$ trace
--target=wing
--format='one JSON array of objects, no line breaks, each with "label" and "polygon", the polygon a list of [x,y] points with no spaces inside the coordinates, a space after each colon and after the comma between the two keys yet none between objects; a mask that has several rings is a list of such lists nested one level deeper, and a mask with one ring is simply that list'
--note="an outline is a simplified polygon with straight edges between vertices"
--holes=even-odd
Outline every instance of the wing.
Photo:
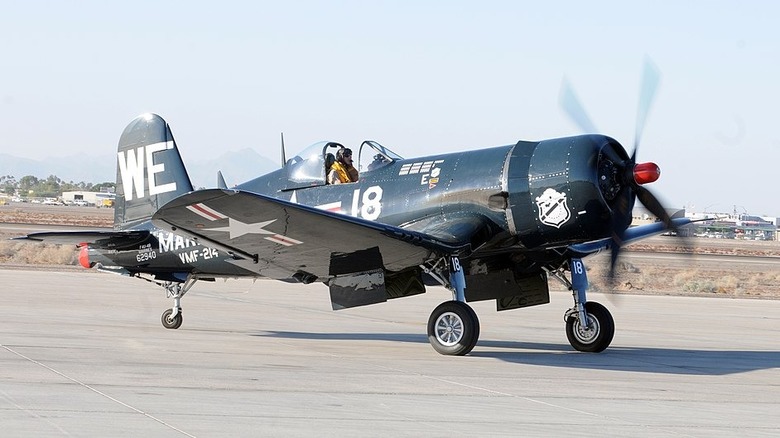
[{"label": "wing", "polygon": [[430,236],[440,242],[455,246],[465,246],[470,245],[470,250],[476,250],[486,239],[493,235],[489,230],[489,220],[478,213],[464,212],[448,214],[446,221],[440,216],[430,217],[404,225],[404,230],[412,230]]},{"label": "wing", "polygon": [[160,208],[151,219],[155,226],[189,237],[203,244],[227,251],[235,256],[234,263],[265,276],[278,279],[295,278],[305,282],[322,281],[339,275],[377,270],[396,272],[411,267],[415,267],[432,258],[461,251],[465,247],[450,244],[427,234],[317,209],[249,192],[234,190],[211,189],[197,191],[180,197]]},{"label": "wing", "polygon": [[119,250],[136,246],[149,238],[150,234],[148,230],[138,230],[134,231],[100,231],[44,232],[32,233],[25,236],[13,238],[12,240],[16,240],[40,242],[68,245],[81,245],[87,242],[92,248],[103,249],[114,249]]},{"label": "wing", "polygon": [[[669,230],[662,221],[651,224],[638,226],[629,228],[625,231],[623,243],[625,245],[638,241],[645,238],[660,234]],[[601,251],[610,247],[611,241],[610,237],[598,240],[569,246],[569,249],[583,256]],[[678,229],[679,228],[695,221],[685,218],[672,219],[672,221]]]}]

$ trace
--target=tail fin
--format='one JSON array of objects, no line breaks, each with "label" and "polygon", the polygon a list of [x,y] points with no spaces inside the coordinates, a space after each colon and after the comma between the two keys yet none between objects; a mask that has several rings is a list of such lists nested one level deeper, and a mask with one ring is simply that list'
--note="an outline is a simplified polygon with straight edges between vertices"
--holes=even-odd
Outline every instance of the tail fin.
[{"label": "tail fin", "polygon": [[149,219],[162,205],[183,194],[194,190],[178,150],[169,126],[160,116],[153,114],[144,114],[132,121],[125,129],[120,138],[118,146],[114,229],[125,229],[133,227]]}]

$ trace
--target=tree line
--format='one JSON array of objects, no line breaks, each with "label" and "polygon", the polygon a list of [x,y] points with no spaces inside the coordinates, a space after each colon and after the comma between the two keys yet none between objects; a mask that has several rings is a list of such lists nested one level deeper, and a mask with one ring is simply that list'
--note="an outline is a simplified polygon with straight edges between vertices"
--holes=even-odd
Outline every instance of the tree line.
[{"label": "tree line", "polygon": [[31,175],[24,176],[18,179],[10,175],[0,176],[0,192],[10,196],[31,197],[29,198],[44,197],[57,197],[61,196],[62,192],[73,191],[90,191],[99,192],[108,187],[113,192],[116,184],[113,182],[94,183],[82,182],[64,181],[56,176],[51,175],[44,179],[39,178]]}]

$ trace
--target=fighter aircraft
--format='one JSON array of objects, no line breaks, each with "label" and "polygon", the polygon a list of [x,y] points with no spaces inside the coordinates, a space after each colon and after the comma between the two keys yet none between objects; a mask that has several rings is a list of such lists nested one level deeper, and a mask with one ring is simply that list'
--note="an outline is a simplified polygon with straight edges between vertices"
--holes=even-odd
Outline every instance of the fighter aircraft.
[{"label": "fighter aircraft", "polygon": [[[33,233],[19,239],[79,245],[81,266],[145,279],[163,287],[174,304],[161,315],[163,327],[177,329],[183,322],[181,299],[196,282],[219,278],[266,277],[286,282],[327,284],[334,311],[424,293],[427,287],[441,284],[452,291],[452,298],[432,310],[427,326],[428,339],[435,350],[444,355],[466,355],[478,342],[480,323],[469,302],[494,299],[498,312],[549,303],[548,279],[554,278],[572,290],[574,304],[564,315],[567,338],[576,351],[599,352],[609,347],[614,335],[614,319],[603,305],[586,299],[588,283],[583,257],[610,248],[613,266],[622,244],[681,226],[688,220],[671,218],[644,185],[655,181],[661,172],[655,163],[636,163],[636,150],[645,115],[641,115],[632,156],[617,141],[604,135],[590,134],[539,141],[519,141],[504,146],[406,159],[371,139],[356,146],[358,182],[328,185],[326,177],[334,155],[346,151],[342,143],[327,141],[314,144],[289,159],[277,170],[229,189],[220,175],[218,188],[194,190],[168,124],[159,115],[145,114],[132,121],[120,137],[117,156],[117,190],[114,231]],[[637,198],[662,221],[654,224],[630,228],[632,206]],[[569,90],[562,96],[574,119],[587,131],[593,128]],[[640,113],[646,114],[653,92],[640,103]]]}]

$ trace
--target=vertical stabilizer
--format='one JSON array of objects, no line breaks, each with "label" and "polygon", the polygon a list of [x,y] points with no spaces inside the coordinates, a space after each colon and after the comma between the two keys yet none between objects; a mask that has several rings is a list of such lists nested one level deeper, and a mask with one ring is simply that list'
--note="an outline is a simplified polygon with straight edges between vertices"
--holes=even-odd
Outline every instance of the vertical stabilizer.
[{"label": "vertical stabilizer", "polygon": [[114,229],[131,228],[149,219],[156,210],[169,201],[185,193],[190,192],[193,188],[168,124],[160,116],[153,114],[145,114],[138,117],[127,126],[121,136],[118,144],[115,212]]}]

